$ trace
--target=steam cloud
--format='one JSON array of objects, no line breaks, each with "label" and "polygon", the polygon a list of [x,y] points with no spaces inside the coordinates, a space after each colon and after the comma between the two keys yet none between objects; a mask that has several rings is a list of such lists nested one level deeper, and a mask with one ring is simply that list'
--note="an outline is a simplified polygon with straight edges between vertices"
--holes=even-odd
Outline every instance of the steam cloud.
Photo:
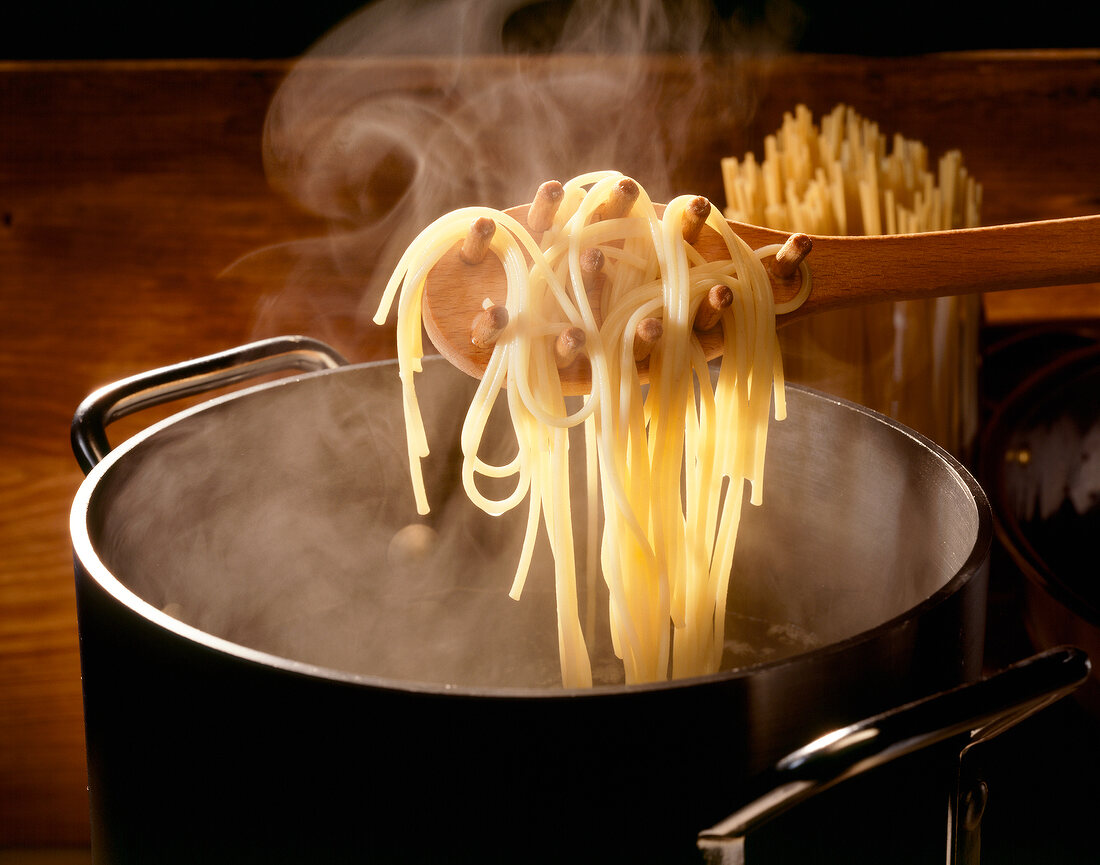
[{"label": "steam cloud", "polygon": [[[349,316],[360,334],[368,327],[383,283],[414,234],[444,212],[473,203],[506,208],[528,200],[542,180],[567,179],[585,171],[613,168],[637,177],[657,201],[688,190],[670,188],[679,167],[693,156],[690,141],[703,111],[712,130],[738,121],[751,111],[751,101],[732,80],[715,80],[712,56],[755,53],[778,44],[797,12],[782,0],[768,5],[769,19],[749,25],[702,0],[578,0],[572,3],[507,0],[378,0],[347,19],[317,43],[285,80],[271,104],[264,134],[264,161],[271,184],[293,201],[326,219],[332,230],[327,239],[299,245],[300,267],[287,292],[318,291],[318,280],[302,277],[320,268],[362,287]],[[676,75],[662,75],[661,57],[674,58]]]},{"label": "steam cloud", "polygon": [[[715,79],[711,53],[756,50],[774,41],[720,16],[703,0],[667,4],[649,0],[525,4],[515,0],[379,0],[336,27],[286,76],[269,109],[262,146],[269,180],[286,197],[328,222],[328,233],[257,252],[228,270],[239,276],[252,267],[285,273],[285,287],[258,313],[261,332],[288,307],[297,327],[311,317],[314,336],[329,340],[346,325],[384,346],[370,320],[394,263],[417,232],[444,212],[473,203],[506,207],[530,200],[540,182],[611,167],[634,175],[658,201],[687,190],[670,188],[691,158],[695,120],[706,111],[710,130],[741,121],[752,108],[737,83]],[[507,598],[525,515],[495,521],[474,510],[455,481],[453,436],[468,400],[445,374],[468,380],[441,362],[443,368],[417,385],[437,389],[424,396],[435,468],[427,479],[433,514],[423,521],[412,510],[396,375],[326,376],[312,386],[278,389],[162,435],[140,475],[118,495],[103,546],[106,560],[141,597],[201,630],[287,657],[371,674],[414,677],[450,675],[440,658],[468,659],[471,670],[455,668],[452,680],[539,684],[557,677],[552,575],[533,573],[519,605]],[[505,625],[477,630],[505,643],[500,648],[465,642],[473,621]],[[496,661],[522,657],[523,677]],[[698,168],[719,182],[717,164]],[[607,682],[622,674],[620,664],[602,675]],[[411,530],[414,547],[394,548]],[[544,631],[536,646],[519,646]]]}]

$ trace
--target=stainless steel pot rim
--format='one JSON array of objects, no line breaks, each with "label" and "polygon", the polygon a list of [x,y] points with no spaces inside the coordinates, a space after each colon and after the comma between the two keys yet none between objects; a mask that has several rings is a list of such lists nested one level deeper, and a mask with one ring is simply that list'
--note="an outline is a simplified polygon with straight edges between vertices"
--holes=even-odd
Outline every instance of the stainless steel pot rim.
[{"label": "stainless steel pot rim", "polygon": [[[204,401],[150,425],[110,451],[87,475],[76,492],[70,515],[70,535],[76,560],[100,587],[136,615],[185,640],[237,659],[292,674],[380,689],[434,695],[450,695],[488,699],[603,699],[652,691],[675,690],[733,680],[796,661],[821,660],[903,626],[963,587],[981,571],[988,557],[993,534],[993,517],[989,500],[979,483],[956,458],[925,436],[876,411],[808,387],[788,383],[785,387],[863,414],[891,428],[937,454],[968,493],[977,512],[977,532],[967,559],[950,579],[922,602],[864,632],[794,656],[703,676],[636,685],[600,685],[584,689],[454,685],[387,678],[316,665],[257,650],[201,630],[169,616],[126,587],[99,558],[89,533],[87,515],[96,487],[112,467],[134,449],[168,427],[221,405],[279,387],[288,387],[313,378],[359,369],[393,367],[396,375],[396,361],[382,360],[299,374],[245,388]],[[425,371],[434,363],[446,363],[442,358],[431,356],[423,359]]]}]

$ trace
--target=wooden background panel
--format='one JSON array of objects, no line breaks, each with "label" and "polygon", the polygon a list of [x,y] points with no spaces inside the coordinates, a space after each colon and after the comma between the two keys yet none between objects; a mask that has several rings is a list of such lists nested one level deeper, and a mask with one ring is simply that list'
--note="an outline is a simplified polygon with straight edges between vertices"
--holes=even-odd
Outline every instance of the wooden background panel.
[{"label": "wooden background panel", "polygon": [[[260,140],[268,104],[290,67],[282,62],[0,64],[0,478],[0,846],[86,844],[88,828],[68,510],[80,476],[68,445],[68,425],[78,401],[100,385],[143,370],[276,334],[302,332],[324,339],[354,361],[392,353],[388,332],[365,325],[358,307],[377,250],[328,235],[330,221],[307,212],[271,188],[264,173]],[[685,137],[673,174],[682,189],[722,199],[717,159],[755,149],[799,100],[820,114],[842,100],[890,130],[924,140],[934,152],[957,146],[985,187],[985,219],[997,222],[1097,212],[1100,175],[1095,150],[1100,103],[1100,56],[1091,55],[953,56],[888,60],[800,57],[716,63],[707,72],[701,113]],[[408,60],[366,63],[362,70],[399,92],[436,94],[449,71],[436,64]],[[1012,315],[1097,317],[1096,291],[1085,288],[1061,305],[1048,292]],[[675,64],[654,61],[653,74],[670,100],[700,84]],[[471,74],[486,82],[503,73],[499,61],[483,61]],[[150,422],[143,414],[115,435]]]},{"label": "wooden background panel", "polygon": [[4,348],[0,374],[2,400],[0,560],[0,845],[87,843],[88,825],[77,639],[67,527],[68,505],[81,478],[68,446],[68,427],[76,404],[95,387],[137,371],[246,341],[262,287],[233,291],[215,279],[226,264],[262,245],[317,230],[313,220],[291,209],[266,188],[258,143],[266,105],[284,70],[276,67],[120,66],[19,65],[0,68],[0,113],[6,119],[0,138],[0,329]]}]

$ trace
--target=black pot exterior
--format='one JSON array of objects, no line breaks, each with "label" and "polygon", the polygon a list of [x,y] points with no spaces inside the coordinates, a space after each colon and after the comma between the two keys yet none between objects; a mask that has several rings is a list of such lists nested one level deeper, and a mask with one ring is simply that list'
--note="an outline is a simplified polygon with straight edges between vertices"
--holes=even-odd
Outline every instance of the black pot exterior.
[{"label": "black pot exterior", "polygon": [[[753,785],[777,759],[825,732],[914,699],[978,678],[981,669],[990,529],[987,504],[976,484],[943,453],[934,457],[962,479],[932,521],[952,522],[958,509],[978,512],[970,543],[947,580],[925,597],[870,627],[809,652],[695,680],[634,687],[602,686],[587,692],[420,683],[313,665],[233,643],[171,618],[124,587],[101,561],[95,543],[112,500],[111,476],[125,473],[128,453],[88,481],[93,487],[74,508],[76,579],[95,859],[97,865],[228,863],[629,862],[671,865],[698,861],[695,835],[759,792]],[[896,451],[885,449],[905,485],[939,484],[934,468],[910,466],[901,454],[937,449],[901,430]],[[861,425],[886,423],[864,411],[838,403],[845,417],[858,414]],[[873,572],[883,595],[895,591],[893,573]],[[167,423],[144,439],[171,441],[177,427]],[[899,506],[897,520],[907,527],[913,514]]]},{"label": "black pot exterior", "polygon": [[695,833],[724,816],[752,792],[754,768],[837,726],[977,677],[985,603],[984,571],[924,614],[845,646],[743,675],[678,686],[586,695],[523,697],[460,695],[312,675],[210,649],[148,621],[104,590],[78,563],[77,579],[94,850],[96,865],[141,863],[462,862],[637,862],[695,862]]}]

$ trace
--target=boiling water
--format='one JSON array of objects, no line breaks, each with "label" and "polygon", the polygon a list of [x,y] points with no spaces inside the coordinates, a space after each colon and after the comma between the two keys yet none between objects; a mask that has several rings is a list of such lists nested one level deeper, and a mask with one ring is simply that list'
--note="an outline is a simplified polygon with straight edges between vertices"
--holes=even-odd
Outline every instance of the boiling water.
[{"label": "boiling water", "polygon": [[[419,380],[432,454],[423,464],[432,513],[417,515],[410,485],[397,371],[389,365],[352,368],[249,392],[183,416],[136,444],[99,480],[90,510],[97,552],[107,568],[138,599],[207,634],[283,658],[365,676],[470,686],[556,687],[560,681],[552,557],[543,535],[521,600],[508,598],[523,537],[526,509],[493,518],[471,506],[461,487],[456,439],[474,382],[438,361]],[[872,416],[806,393],[791,391],[788,418],[770,431],[763,507],[745,506],[734,564],[723,666],[728,669],[777,660],[852,636],[901,614],[942,587],[967,560],[978,522],[973,496],[965,483],[919,442]],[[580,610],[593,601],[595,629],[585,635],[598,683],[619,683],[623,672],[609,645],[606,590],[599,578],[590,600],[581,577]],[[490,439],[483,458],[505,463],[511,454],[508,435]],[[584,562],[584,532],[577,531],[578,561]]]}]

